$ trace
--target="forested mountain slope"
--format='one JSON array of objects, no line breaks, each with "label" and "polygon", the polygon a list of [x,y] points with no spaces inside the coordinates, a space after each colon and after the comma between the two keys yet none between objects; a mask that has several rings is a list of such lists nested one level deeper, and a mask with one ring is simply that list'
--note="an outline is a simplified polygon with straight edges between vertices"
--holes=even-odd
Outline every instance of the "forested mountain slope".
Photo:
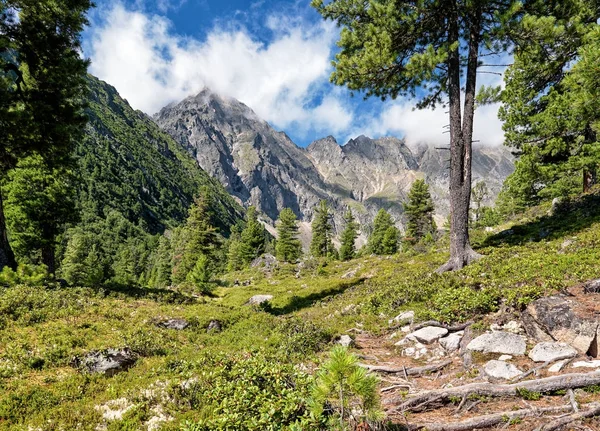
[{"label": "forested mountain slope", "polygon": [[214,202],[214,224],[224,232],[240,217],[241,208],[217,181],[213,179],[196,164],[179,145],[157,127],[155,123],[142,112],[133,110],[126,101],[120,97],[115,88],[89,75],[90,100],[88,112],[89,118],[85,140],[77,147],[76,151],[82,182],[79,200],[86,211],[90,211],[99,216],[105,215],[112,209],[123,214],[129,221],[138,222],[150,233],[158,233],[183,221],[188,209],[202,186],[208,187],[216,198]]}]

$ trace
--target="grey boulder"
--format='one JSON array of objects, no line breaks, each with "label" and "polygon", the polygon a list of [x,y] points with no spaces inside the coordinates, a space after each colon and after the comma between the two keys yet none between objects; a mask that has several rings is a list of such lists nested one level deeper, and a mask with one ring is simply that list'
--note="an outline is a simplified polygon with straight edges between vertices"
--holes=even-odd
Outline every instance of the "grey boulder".
[{"label": "grey boulder", "polygon": [[420,342],[426,344],[430,344],[436,341],[450,332],[447,329],[433,326],[428,326],[408,334],[406,338]]},{"label": "grey boulder", "polygon": [[540,362],[553,361],[559,359],[565,359],[575,357],[578,353],[576,349],[565,343],[553,342],[540,342],[529,353],[529,358],[535,362]]},{"label": "grey boulder", "polygon": [[460,343],[463,337],[463,332],[459,333],[453,333],[443,338],[439,338],[439,343],[446,351],[451,352],[457,351],[460,347]]},{"label": "grey boulder", "polygon": [[255,295],[248,300],[247,304],[250,305],[259,305],[263,303],[271,301],[273,299],[273,295]]},{"label": "grey boulder", "polygon": [[493,378],[498,379],[502,379],[506,380],[514,378],[522,374],[522,372],[515,366],[506,362],[498,360],[491,360],[485,364],[483,370],[486,375]]},{"label": "grey boulder", "polygon": [[134,365],[137,359],[136,355],[128,348],[122,349],[107,349],[103,351],[93,351],[81,358],[75,358],[73,362],[74,366],[92,374],[97,373],[103,374],[110,377],[120,372],[125,371]]},{"label": "grey boulder", "polygon": [[184,319],[175,318],[173,319],[169,319],[165,321],[161,322],[158,323],[158,326],[168,329],[181,330],[186,329],[190,324],[189,322]]},{"label": "grey boulder", "polygon": [[526,350],[526,345],[524,337],[511,333],[498,331],[481,335],[474,339],[467,345],[467,349],[473,351],[477,351],[485,353],[495,353],[511,355],[524,355]]}]

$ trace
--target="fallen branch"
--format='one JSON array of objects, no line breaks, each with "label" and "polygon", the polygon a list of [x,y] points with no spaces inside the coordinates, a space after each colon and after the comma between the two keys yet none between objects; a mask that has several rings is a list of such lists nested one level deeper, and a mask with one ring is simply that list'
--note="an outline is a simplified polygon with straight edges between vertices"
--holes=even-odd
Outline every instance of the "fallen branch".
[{"label": "fallen branch", "polygon": [[539,392],[543,393],[566,389],[571,389],[600,384],[600,371],[589,373],[576,373],[550,377],[534,380],[530,380],[518,383],[493,385],[489,383],[474,383],[451,388],[445,388],[434,390],[424,392],[408,400],[397,397],[388,400],[388,404],[394,405],[398,405],[395,410],[404,411],[415,411],[415,406],[425,406],[431,402],[441,399],[457,398],[473,394],[481,396],[500,397],[513,397],[518,395],[517,389],[522,389],[533,392]]},{"label": "fallen branch", "polygon": [[600,403],[593,403],[588,405],[590,407],[588,410],[574,413],[557,419],[550,422],[536,429],[536,431],[554,431],[558,430],[567,425],[579,420],[596,416],[600,415]]},{"label": "fallen branch", "polygon": [[452,360],[446,360],[446,361],[436,364],[420,367],[409,368],[403,367],[397,367],[379,366],[373,365],[361,364],[359,365],[371,371],[375,372],[392,373],[403,373],[406,377],[411,376],[420,376],[426,374],[435,372],[440,370],[452,364]]},{"label": "fallen branch", "polygon": [[478,416],[461,422],[451,423],[428,423],[409,426],[411,431],[421,430],[434,431],[468,431],[476,429],[489,428],[502,423],[509,423],[514,420],[537,416],[546,413],[560,413],[570,411],[571,406],[562,406],[558,407],[552,407],[525,409],[509,411],[486,415]]},{"label": "fallen branch", "polygon": [[463,330],[474,322],[470,321],[462,324],[452,325],[448,325],[435,320],[430,320],[421,323],[413,327],[412,330],[415,331],[421,329],[425,327],[430,326],[438,327],[446,329],[450,332],[455,332]]},{"label": "fallen branch", "polygon": [[391,391],[397,389],[401,388],[405,388],[409,390],[412,389],[412,385],[408,384],[394,384],[396,385],[389,386],[381,389],[380,392],[383,393]]},{"label": "fallen branch", "polygon": [[575,398],[574,391],[571,389],[570,388],[567,392],[567,396],[570,403],[574,412],[578,414],[579,410],[578,404]]},{"label": "fallen branch", "polygon": [[522,380],[530,375],[535,373],[535,376],[541,370],[551,364],[558,361],[568,359],[572,359],[574,355],[563,355],[550,360],[546,361],[541,365],[537,367],[531,369],[512,379],[511,378],[511,382],[518,382]]}]

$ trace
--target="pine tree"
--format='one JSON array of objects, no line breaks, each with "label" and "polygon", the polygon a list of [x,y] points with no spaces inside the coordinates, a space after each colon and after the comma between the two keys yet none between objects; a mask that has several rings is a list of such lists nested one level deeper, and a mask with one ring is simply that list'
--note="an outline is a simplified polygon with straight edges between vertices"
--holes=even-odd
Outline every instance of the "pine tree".
[{"label": "pine tree", "polygon": [[433,217],[434,207],[428,186],[424,180],[416,180],[412,186],[408,196],[408,202],[404,205],[404,209],[407,216],[407,235],[415,241],[420,241],[428,234],[433,235],[435,231]]},{"label": "pine tree", "polygon": [[394,236],[393,231],[396,232],[395,237],[397,242],[398,233],[391,216],[386,210],[380,208],[374,220],[372,232],[369,238],[367,246],[370,253],[377,255],[383,255],[392,254],[397,251],[397,245],[392,247],[392,239]]},{"label": "pine tree", "polygon": [[278,235],[276,246],[276,255],[279,260],[285,262],[296,262],[300,257],[302,253],[301,243],[298,239],[298,227],[295,213],[289,208],[284,208],[279,215],[279,222],[277,227]]},{"label": "pine tree", "polygon": [[326,200],[321,200],[318,207],[316,208],[313,220],[311,225],[312,231],[312,239],[310,249],[310,251],[313,257],[335,257],[336,251],[332,242],[333,228],[331,221],[332,216],[331,214]]},{"label": "pine tree", "polygon": [[267,238],[267,233],[262,223],[258,219],[258,213],[255,207],[251,206],[247,208],[246,217],[246,225],[244,229],[241,233],[242,255],[242,258],[245,264],[249,264],[255,259],[263,254],[265,250]]},{"label": "pine tree", "polygon": [[478,181],[475,185],[472,190],[472,194],[473,198],[472,199],[475,207],[474,210],[474,219],[475,223],[478,223],[480,219],[483,202],[489,195],[489,191],[487,185],[484,181]]},{"label": "pine tree", "polygon": [[3,191],[6,197],[5,212],[13,246],[17,256],[22,260],[29,261],[36,264],[43,263],[47,267],[50,274],[54,274],[56,269],[55,252],[58,236],[64,231],[66,224],[77,221],[77,212],[73,210],[75,206],[74,201],[75,197],[74,176],[70,170],[63,168],[50,168],[45,164],[40,156],[31,156],[22,160],[17,164],[17,168],[9,172],[9,181]]},{"label": "pine tree", "polygon": [[194,205],[191,207],[189,215],[184,226],[175,230],[173,239],[174,257],[172,281],[176,283],[181,283],[187,280],[188,275],[196,265],[201,256],[207,256],[210,260],[215,260],[216,249],[220,244],[220,239],[216,229],[211,223],[212,194],[207,187],[203,187],[200,195],[195,201]]},{"label": "pine tree", "polygon": [[390,255],[394,254],[398,252],[398,244],[400,233],[398,229],[394,226],[391,226],[386,229],[383,236],[381,246],[382,250],[382,254],[386,255]]},{"label": "pine tree", "polygon": [[[340,49],[335,58],[332,82],[379,98],[420,95],[417,108],[429,108],[439,105],[447,106],[450,144],[450,204],[451,210],[450,259],[437,271],[442,272],[460,269],[480,257],[470,246],[468,225],[471,193],[473,128],[476,109],[478,69],[489,65],[482,61],[482,55],[491,52],[505,53],[512,46],[520,47],[528,32],[529,17],[533,13],[545,13],[565,2],[565,10],[578,1],[556,2],[521,2],[516,0],[446,1],[352,0],[312,0],[312,4],[325,19],[335,21],[341,28],[338,44]],[[555,53],[551,46],[546,52]]]},{"label": "pine tree", "polygon": [[358,232],[359,226],[354,217],[351,209],[349,209],[344,216],[345,228],[342,234],[341,239],[341,246],[339,252],[339,256],[340,260],[345,261],[352,259],[356,256],[355,240],[358,236]]},{"label": "pine tree", "polygon": [[[32,154],[39,154],[48,166],[53,167],[69,164],[73,145],[82,136],[87,119],[83,112],[86,87],[85,79],[88,62],[80,57],[80,34],[87,22],[85,14],[92,5],[91,0],[1,0],[0,5],[0,143],[0,183],[7,173],[22,158]],[[0,268],[6,265],[16,268],[14,256],[7,239],[2,197],[0,193]]]},{"label": "pine tree", "polygon": [[69,238],[61,265],[61,274],[71,285],[80,286],[94,286],[99,284],[105,278],[101,256],[98,250],[98,246],[92,238],[77,229]]}]

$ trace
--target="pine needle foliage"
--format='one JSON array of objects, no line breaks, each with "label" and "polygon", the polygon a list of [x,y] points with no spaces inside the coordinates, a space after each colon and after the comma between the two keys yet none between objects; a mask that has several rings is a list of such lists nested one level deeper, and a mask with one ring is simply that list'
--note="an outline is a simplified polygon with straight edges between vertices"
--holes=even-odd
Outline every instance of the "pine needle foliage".
[{"label": "pine needle foliage", "polygon": [[284,208],[279,215],[279,222],[277,227],[278,237],[275,249],[277,258],[281,261],[286,262],[296,262],[300,257],[302,253],[301,243],[298,239],[298,228],[296,214],[289,208]]},{"label": "pine needle foliage", "polygon": [[319,205],[315,211],[315,215],[312,224],[312,229],[313,237],[311,242],[310,251],[313,257],[333,257],[337,254],[332,241],[333,233],[333,227],[331,221],[332,216],[326,200],[321,200]]},{"label": "pine needle foliage", "polygon": [[352,259],[356,256],[356,251],[355,242],[358,235],[359,224],[356,221],[354,217],[351,209],[349,209],[344,216],[345,228],[342,234],[341,241],[341,246],[339,252],[340,260],[345,261]]},{"label": "pine needle foliage", "polygon": [[378,378],[359,365],[357,357],[342,346],[336,346],[331,351],[329,360],[322,366],[312,387],[310,405],[312,413],[316,417],[322,416],[326,405],[332,406],[334,416],[330,426],[344,430],[349,429],[348,422],[357,424],[366,421],[379,421],[383,416],[377,390]]},{"label": "pine needle foliage", "polygon": [[427,185],[424,180],[416,180],[412,186],[408,196],[408,202],[403,206],[408,219],[407,226],[407,235],[412,238],[417,242],[421,240],[429,234],[432,235],[435,231],[435,227],[433,219],[434,205]]}]

